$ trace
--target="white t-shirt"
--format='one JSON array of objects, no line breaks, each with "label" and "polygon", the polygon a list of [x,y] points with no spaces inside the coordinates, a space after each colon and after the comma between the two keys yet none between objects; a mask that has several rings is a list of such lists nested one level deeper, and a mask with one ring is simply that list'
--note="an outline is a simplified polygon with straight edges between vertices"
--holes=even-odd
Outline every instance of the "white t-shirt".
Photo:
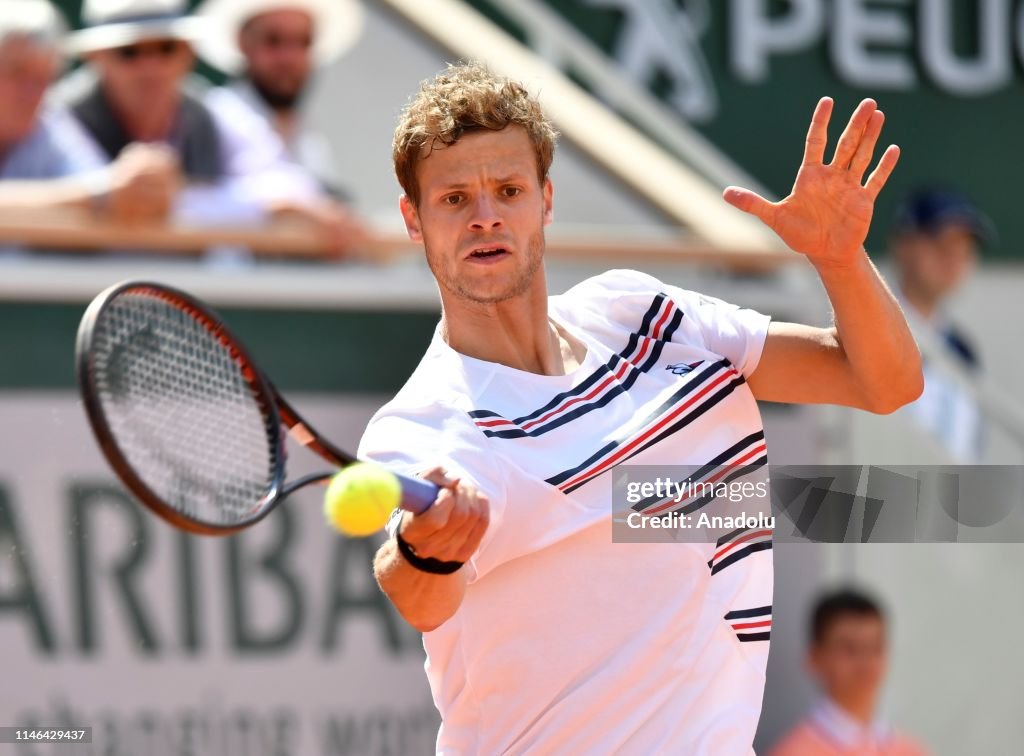
[{"label": "white t-shirt", "polygon": [[424,635],[427,676],[443,721],[437,740],[438,753],[678,753],[715,755],[749,753],[760,712],[771,620],[772,572],[770,532],[736,532],[731,543],[612,543],[611,469],[617,464],[688,465],[767,462],[760,412],[745,380],[758,365],[770,317],[669,285],[636,271],[614,270],[588,280],[549,301],[549,317],[587,345],[582,365],[566,376],[542,376],[455,353],[437,334],[406,386],[370,422],[358,453],[412,474],[437,464],[478,485],[491,501],[491,523],[479,549],[465,567],[471,579],[459,611],[439,628]]}]

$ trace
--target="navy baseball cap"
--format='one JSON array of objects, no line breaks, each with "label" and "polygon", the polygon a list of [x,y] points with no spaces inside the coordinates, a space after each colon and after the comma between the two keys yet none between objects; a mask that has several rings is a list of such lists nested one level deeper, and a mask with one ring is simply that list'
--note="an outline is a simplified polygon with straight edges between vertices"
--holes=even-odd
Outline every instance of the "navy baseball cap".
[{"label": "navy baseball cap", "polygon": [[992,221],[983,213],[963,194],[956,190],[944,188],[922,188],[913,192],[898,209],[893,224],[893,230],[897,233],[913,233],[936,234],[945,226],[955,224],[967,227],[981,243],[992,243],[996,241],[997,235]]}]

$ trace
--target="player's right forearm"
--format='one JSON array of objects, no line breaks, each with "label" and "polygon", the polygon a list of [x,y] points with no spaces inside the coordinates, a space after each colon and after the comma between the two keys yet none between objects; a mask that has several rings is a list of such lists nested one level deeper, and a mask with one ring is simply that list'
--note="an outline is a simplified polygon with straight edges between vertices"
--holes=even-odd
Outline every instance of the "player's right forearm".
[{"label": "player's right forearm", "polygon": [[409,564],[399,551],[395,539],[389,539],[377,552],[374,562],[374,573],[381,590],[386,594],[406,621],[421,632],[428,632],[437,628],[453,615],[461,604],[465,592],[466,578],[464,568],[445,576],[422,571]]}]

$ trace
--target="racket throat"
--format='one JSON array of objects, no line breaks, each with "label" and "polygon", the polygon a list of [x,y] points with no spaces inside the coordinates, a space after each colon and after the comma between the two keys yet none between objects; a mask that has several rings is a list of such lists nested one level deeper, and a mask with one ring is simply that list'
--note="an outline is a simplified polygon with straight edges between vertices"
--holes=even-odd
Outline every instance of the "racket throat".
[{"label": "racket throat", "polygon": [[304,423],[298,422],[287,429],[288,436],[297,443],[305,447],[311,446],[315,440],[315,436]]}]

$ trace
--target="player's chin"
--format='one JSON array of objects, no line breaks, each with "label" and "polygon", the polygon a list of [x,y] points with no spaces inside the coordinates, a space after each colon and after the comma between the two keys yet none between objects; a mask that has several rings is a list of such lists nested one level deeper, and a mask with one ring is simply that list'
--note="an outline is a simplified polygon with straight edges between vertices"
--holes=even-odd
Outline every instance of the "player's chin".
[{"label": "player's chin", "polygon": [[472,282],[464,281],[458,288],[462,297],[477,304],[489,305],[498,304],[514,299],[519,293],[518,287],[511,286],[507,278],[500,281],[496,281],[491,285],[482,285],[480,281]]}]

